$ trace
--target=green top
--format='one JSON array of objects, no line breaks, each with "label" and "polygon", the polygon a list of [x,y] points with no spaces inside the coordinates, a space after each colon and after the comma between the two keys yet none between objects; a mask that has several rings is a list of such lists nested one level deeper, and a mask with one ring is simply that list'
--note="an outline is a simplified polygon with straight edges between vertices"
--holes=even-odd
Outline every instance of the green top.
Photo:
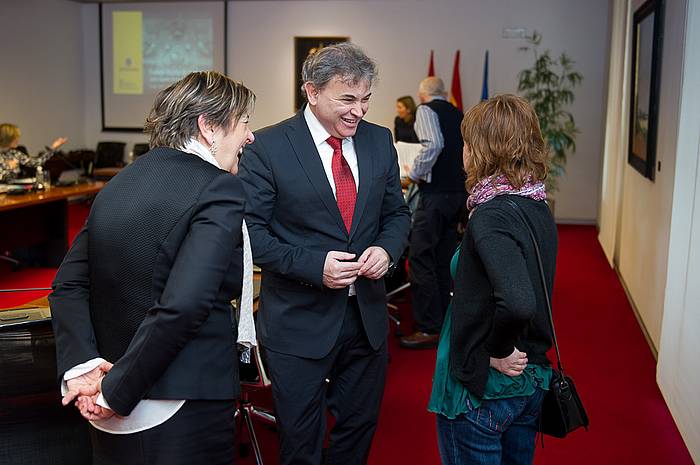
[{"label": "green top", "polygon": [[[452,376],[449,365],[451,326],[451,306],[447,308],[439,343],[431,396],[428,406],[429,411],[441,414],[451,419],[480,406],[483,399],[498,399],[532,395],[537,387],[547,390],[550,382],[552,372],[551,367],[546,367],[541,365],[529,364],[521,375],[514,377],[510,377],[492,368],[489,369],[489,374],[483,398],[481,399],[471,394],[464,385]],[[458,248],[451,261],[451,275],[455,275],[460,249]]]}]

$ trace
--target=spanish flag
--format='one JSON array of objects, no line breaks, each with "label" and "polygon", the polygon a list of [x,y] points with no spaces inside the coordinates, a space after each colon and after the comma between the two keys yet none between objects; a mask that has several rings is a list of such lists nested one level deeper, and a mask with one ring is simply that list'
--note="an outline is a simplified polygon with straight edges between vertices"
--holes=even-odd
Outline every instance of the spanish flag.
[{"label": "spanish flag", "polygon": [[460,76],[459,68],[460,54],[459,49],[456,53],[455,58],[452,81],[450,96],[450,102],[461,111],[463,111],[462,96]]},{"label": "spanish flag", "polygon": [[427,77],[430,77],[435,76],[434,68],[433,51],[434,50],[431,50],[430,55],[429,66],[428,73]]}]

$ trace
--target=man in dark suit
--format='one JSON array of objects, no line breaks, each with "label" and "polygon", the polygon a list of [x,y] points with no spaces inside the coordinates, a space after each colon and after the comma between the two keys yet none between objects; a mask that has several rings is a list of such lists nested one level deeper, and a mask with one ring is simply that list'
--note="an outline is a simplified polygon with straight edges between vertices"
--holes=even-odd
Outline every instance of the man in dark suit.
[{"label": "man in dark suit", "polygon": [[58,370],[67,403],[77,396],[81,413],[92,422],[91,432],[95,464],[231,464],[235,454],[233,447],[235,400],[239,393],[236,336],[230,301],[242,293],[244,189],[235,175],[240,148],[253,137],[246,124],[255,95],[243,86],[215,72],[191,73],[159,94],[146,126],[153,149],[120,172],[96,197],[87,221],[57,273],[50,299],[56,343]]},{"label": "man in dark suit", "polygon": [[320,464],[322,451],[326,430],[326,407],[337,420],[330,434],[327,464],[365,464],[377,421],[384,386],[387,354],[386,341],[387,330],[386,297],[383,276],[405,249],[409,227],[409,213],[402,196],[397,159],[389,130],[361,120],[368,109],[371,85],[376,75],[376,65],[358,46],[346,43],[320,49],[305,60],[302,78],[308,104],[292,118],[256,132],[256,141],[243,152],[240,172],[248,197],[246,212],[255,261],[262,269],[262,285],[257,329],[267,357],[280,431],[280,464]]}]

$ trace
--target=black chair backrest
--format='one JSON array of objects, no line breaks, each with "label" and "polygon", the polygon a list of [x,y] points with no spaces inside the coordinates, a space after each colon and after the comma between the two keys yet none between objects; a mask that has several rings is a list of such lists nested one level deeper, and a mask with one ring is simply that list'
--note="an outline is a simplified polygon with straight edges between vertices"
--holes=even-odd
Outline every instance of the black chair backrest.
[{"label": "black chair backrest", "polygon": [[7,465],[15,465],[31,463],[54,463],[58,460],[75,465],[91,464],[90,439],[87,423],[78,413],[77,409],[60,407],[60,391],[56,387],[56,368],[55,341],[50,318],[22,323],[13,323],[10,327],[0,323],[0,426],[0,444],[4,444],[0,452],[0,462]]},{"label": "black chair backrest", "polygon": [[141,155],[149,151],[149,144],[147,143],[135,143],[133,147],[133,154],[134,158],[136,158]]},{"label": "black chair backrest", "polygon": [[122,142],[99,142],[97,146],[94,166],[97,168],[123,166],[126,143]]}]

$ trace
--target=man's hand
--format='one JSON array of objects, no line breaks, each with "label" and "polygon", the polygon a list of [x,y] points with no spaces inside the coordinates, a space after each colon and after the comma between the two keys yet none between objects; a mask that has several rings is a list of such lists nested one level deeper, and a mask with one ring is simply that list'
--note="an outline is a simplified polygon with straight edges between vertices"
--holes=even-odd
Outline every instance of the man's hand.
[{"label": "man's hand", "polygon": [[352,262],[346,261],[355,258],[355,254],[338,251],[329,251],[325,260],[323,274],[323,284],[327,287],[333,289],[339,289],[344,288],[354,283],[357,277],[361,264],[357,262]]},{"label": "man's hand", "polygon": [[[105,361],[90,371],[82,375],[66,381],[68,391],[64,396],[62,400],[62,405],[66,406],[67,405],[80,395],[90,395],[87,393],[92,391],[104,375],[111,369],[113,364]],[[85,394],[80,391],[85,390]]]},{"label": "man's hand", "polygon": [[388,270],[390,262],[390,256],[384,249],[378,246],[371,246],[364,251],[358,260],[361,265],[358,275],[375,280],[384,276]]},{"label": "man's hand", "polygon": [[526,353],[520,351],[515,347],[512,354],[505,358],[499,359],[491,357],[490,362],[491,367],[508,376],[513,377],[520,375],[524,371],[528,361]]}]

